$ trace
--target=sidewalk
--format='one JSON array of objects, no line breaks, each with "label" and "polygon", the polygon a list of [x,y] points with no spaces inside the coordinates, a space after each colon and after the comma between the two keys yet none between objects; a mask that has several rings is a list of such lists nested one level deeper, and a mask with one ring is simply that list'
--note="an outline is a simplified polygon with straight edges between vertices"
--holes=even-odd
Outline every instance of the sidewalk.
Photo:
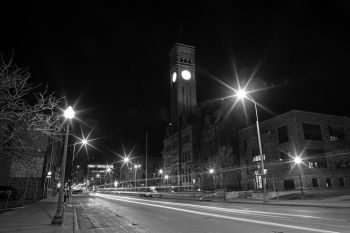
[{"label": "sidewalk", "polygon": [[72,228],[73,222],[72,208],[68,207],[64,213],[63,225],[55,224],[51,224],[54,215],[55,215],[57,208],[57,196],[49,196],[49,197],[38,202],[26,205],[22,208],[20,208],[13,210],[0,214],[0,232],[15,232],[38,233],[54,233],[73,232]]}]

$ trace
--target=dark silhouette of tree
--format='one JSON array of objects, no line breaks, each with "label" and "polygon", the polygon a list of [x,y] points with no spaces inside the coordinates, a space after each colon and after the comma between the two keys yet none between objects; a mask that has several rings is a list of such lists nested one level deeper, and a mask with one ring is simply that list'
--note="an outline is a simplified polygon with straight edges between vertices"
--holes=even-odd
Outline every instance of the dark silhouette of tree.
[{"label": "dark silhouette of tree", "polygon": [[[28,82],[31,76],[28,70],[23,68],[18,67],[13,63],[13,55],[10,60],[6,62],[1,56],[0,63],[0,150],[7,148],[18,149],[37,149],[35,143],[41,143],[44,136],[55,137],[59,138],[60,132],[60,120],[55,112],[62,98],[55,97],[54,93],[49,93],[47,87],[43,88],[39,85],[35,86]],[[6,157],[6,154],[1,155]]]}]

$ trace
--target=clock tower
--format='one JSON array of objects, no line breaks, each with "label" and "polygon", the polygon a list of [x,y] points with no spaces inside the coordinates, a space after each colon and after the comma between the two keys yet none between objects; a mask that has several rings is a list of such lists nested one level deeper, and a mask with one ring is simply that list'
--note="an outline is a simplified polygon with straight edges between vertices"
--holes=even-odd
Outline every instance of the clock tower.
[{"label": "clock tower", "polygon": [[171,122],[173,126],[178,127],[185,121],[189,120],[194,113],[195,109],[197,105],[196,90],[195,63],[195,47],[178,43],[176,43],[170,52],[170,68],[171,110]]}]

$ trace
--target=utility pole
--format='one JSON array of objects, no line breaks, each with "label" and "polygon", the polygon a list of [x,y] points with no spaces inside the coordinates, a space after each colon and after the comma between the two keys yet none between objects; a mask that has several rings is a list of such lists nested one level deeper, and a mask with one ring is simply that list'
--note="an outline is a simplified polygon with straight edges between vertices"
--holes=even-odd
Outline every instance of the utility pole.
[{"label": "utility pole", "polygon": [[148,162],[147,164],[148,156],[148,135],[146,130],[146,160],[145,164],[146,168],[145,167],[146,181],[145,180],[146,185],[145,185],[147,189],[148,186],[148,172],[147,174],[148,168]]}]

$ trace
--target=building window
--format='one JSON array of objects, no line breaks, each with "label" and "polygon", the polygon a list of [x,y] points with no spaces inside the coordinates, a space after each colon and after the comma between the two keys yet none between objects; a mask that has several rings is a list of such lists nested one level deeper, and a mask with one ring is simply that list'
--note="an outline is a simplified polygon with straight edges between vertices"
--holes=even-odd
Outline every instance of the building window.
[{"label": "building window", "polygon": [[318,182],[317,178],[312,178],[312,186],[314,187],[318,187]]},{"label": "building window", "polygon": [[330,126],[328,127],[329,129],[330,141],[334,141],[343,140],[345,139],[345,135],[344,128],[336,126]]},{"label": "building window", "polygon": [[287,170],[292,170],[292,165],[291,164],[287,164],[285,165],[286,169]]},{"label": "building window", "polygon": [[336,168],[350,168],[350,160],[340,159],[336,161]]},{"label": "building window", "polygon": [[339,177],[339,185],[340,187],[344,187],[344,178],[343,177]]},{"label": "building window", "polygon": [[286,190],[290,190],[295,189],[294,180],[292,179],[288,180],[284,180],[284,189]]},{"label": "building window", "polygon": [[307,140],[314,140],[318,141],[322,140],[321,129],[320,125],[311,124],[303,123],[304,139]]},{"label": "building window", "polygon": [[243,142],[244,142],[244,150],[246,153],[248,146],[248,138],[245,138]]},{"label": "building window", "polygon": [[332,185],[331,179],[332,178],[328,177],[326,179],[326,187],[331,187]]},{"label": "building window", "polygon": [[177,148],[177,141],[174,141],[171,146],[172,150],[173,149]]},{"label": "building window", "polygon": [[289,140],[288,130],[287,126],[284,126],[277,128],[277,132],[280,145],[282,143],[288,142]]},{"label": "building window", "polygon": [[308,156],[316,155],[320,156],[324,154],[325,151],[322,149],[306,149],[306,152]]},{"label": "building window", "polygon": [[182,144],[190,143],[190,135],[184,135],[186,136],[182,137]]},{"label": "building window", "polygon": [[252,148],[252,156],[254,157],[259,155],[259,150],[256,148]]},{"label": "building window", "polygon": [[169,152],[171,149],[171,144],[169,144],[165,146],[165,152]]},{"label": "building window", "polygon": [[280,159],[281,161],[286,160],[290,159],[289,158],[289,156],[287,152],[280,152]]},{"label": "building window", "polygon": [[320,159],[316,160],[308,161],[308,167],[311,168],[325,168],[329,167],[327,165],[327,161],[324,159]]}]

